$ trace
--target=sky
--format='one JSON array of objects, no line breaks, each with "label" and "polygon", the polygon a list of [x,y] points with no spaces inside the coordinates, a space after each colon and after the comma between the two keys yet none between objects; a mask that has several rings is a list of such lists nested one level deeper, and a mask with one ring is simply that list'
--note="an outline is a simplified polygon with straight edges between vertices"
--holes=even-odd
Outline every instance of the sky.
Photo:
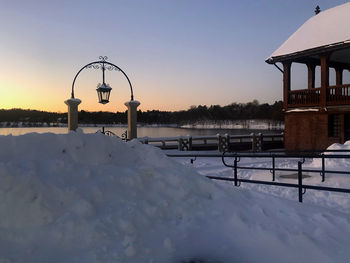
[{"label": "sky", "polygon": [[[172,111],[186,109],[193,105],[226,105],[234,102],[245,103],[256,99],[261,103],[272,103],[282,99],[282,74],[273,66],[265,63],[265,59],[275,50],[308,19],[314,15],[314,10],[317,4],[324,10],[348,2],[340,0],[238,0],[93,0],[61,0],[57,1],[43,0],[0,0],[0,51],[2,62],[0,66],[0,109],[20,108],[64,112],[68,111],[64,101],[70,98],[73,79],[76,74],[84,65],[98,60],[100,56],[107,56],[109,62],[116,64],[128,75],[133,86],[135,99],[141,102],[139,109],[144,111],[153,109]],[[103,105],[98,103],[96,91],[97,84],[102,82],[102,74],[100,70],[84,69],[78,77],[75,84],[75,97],[83,100],[78,109],[90,111],[126,111],[124,103],[130,99],[130,89],[126,79],[119,71],[106,71],[106,81],[112,87],[110,103]],[[292,85],[306,86],[306,67],[299,65],[292,69]]]}]

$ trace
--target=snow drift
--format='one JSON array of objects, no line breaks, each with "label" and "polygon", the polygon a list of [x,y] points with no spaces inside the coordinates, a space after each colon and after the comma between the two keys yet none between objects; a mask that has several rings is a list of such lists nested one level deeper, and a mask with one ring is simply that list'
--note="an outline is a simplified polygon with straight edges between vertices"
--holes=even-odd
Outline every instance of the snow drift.
[{"label": "snow drift", "polygon": [[159,149],[133,141],[128,143],[100,134],[72,133],[66,135],[46,134],[30,134],[19,136],[0,136],[0,262],[85,262],[124,262],[190,262],[194,260],[205,262],[347,262],[350,255],[349,246],[350,240],[349,215],[341,212],[316,206],[306,205],[239,188],[228,189],[198,174],[195,170],[168,158]]}]

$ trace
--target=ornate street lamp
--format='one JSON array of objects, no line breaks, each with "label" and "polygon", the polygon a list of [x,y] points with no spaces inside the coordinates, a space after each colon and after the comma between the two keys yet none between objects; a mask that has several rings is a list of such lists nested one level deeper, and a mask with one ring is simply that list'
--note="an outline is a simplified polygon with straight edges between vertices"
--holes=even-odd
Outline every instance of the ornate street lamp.
[{"label": "ornate street lamp", "polygon": [[77,78],[81,71],[85,69],[102,69],[102,84],[98,84],[96,89],[98,96],[99,103],[104,104],[109,102],[110,93],[112,89],[109,84],[105,83],[105,70],[113,71],[112,70],[120,71],[126,78],[129,84],[130,88],[131,96],[131,100],[124,104],[128,109],[128,139],[132,139],[137,137],[137,108],[141,103],[137,101],[134,101],[133,90],[131,83],[128,77],[123,70],[114,64],[107,62],[108,57],[104,56],[100,56],[99,59],[101,60],[92,62],[82,67],[75,76],[72,85],[71,98],[65,101],[68,107],[68,130],[76,130],[78,127],[78,106],[81,102],[81,100],[74,97],[74,85]]},{"label": "ornate street lamp", "polygon": [[87,69],[102,69],[103,84],[98,84],[97,89],[98,96],[99,100],[99,103],[105,104],[109,102],[109,98],[110,94],[112,88],[107,84],[105,82],[105,70],[110,70],[108,71],[116,70],[121,72],[126,78],[129,84],[131,93],[131,101],[135,100],[134,99],[133,93],[133,89],[130,81],[128,77],[124,71],[113,63],[107,62],[107,56],[100,56],[98,61],[92,62],[82,67],[75,76],[72,85],[72,89],[71,98],[74,99],[74,88],[75,82],[78,76],[81,72],[82,70]]},{"label": "ornate street lamp", "polygon": [[103,79],[103,83],[101,85],[100,82],[97,86],[97,92],[99,100],[99,103],[104,104],[108,103],[109,101],[110,93],[112,89],[109,85],[105,83],[105,70],[104,61],[102,64]]}]

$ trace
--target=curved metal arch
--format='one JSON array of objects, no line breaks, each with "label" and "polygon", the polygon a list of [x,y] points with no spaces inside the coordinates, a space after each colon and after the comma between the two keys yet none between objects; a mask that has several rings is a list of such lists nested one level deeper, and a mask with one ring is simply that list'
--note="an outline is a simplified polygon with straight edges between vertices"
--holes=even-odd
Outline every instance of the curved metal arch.
[{"label": "curved metal arch", "polygon": [[89,63],[81,68],[77,73],[74,78],[73,80],[72,87],[71,98],[75,99],[74,98],[74,85],[76,80],[78,76],[81,72],[82,71],[86,68],[93,65],[94,64],[107,64],[116,68],[125,76],[129,84],[131,93],[131,101],[133,101],[134,100],[132,84],[131,84],[130,80],[126,74],[121,68],[114,64],[106,61],[104,60],[108,58],[106,57],[100,57],[102,60]]}]

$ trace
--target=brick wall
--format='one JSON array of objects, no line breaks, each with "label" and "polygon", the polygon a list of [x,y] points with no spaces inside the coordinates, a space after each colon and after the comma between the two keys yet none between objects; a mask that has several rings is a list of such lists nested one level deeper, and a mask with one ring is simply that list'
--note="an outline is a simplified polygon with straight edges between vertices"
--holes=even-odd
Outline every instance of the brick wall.
[{"label": "brick wall", "polygon": [[291,112],[285,114],[285,146],[286,150],[319,150],[326,149],[330,145],[334,143],[342,143],[342,138],[344,138],[344,130],[342,124],[341,131],[341,136],[338,138],[328,138],[328,114],[319,112]]}]

